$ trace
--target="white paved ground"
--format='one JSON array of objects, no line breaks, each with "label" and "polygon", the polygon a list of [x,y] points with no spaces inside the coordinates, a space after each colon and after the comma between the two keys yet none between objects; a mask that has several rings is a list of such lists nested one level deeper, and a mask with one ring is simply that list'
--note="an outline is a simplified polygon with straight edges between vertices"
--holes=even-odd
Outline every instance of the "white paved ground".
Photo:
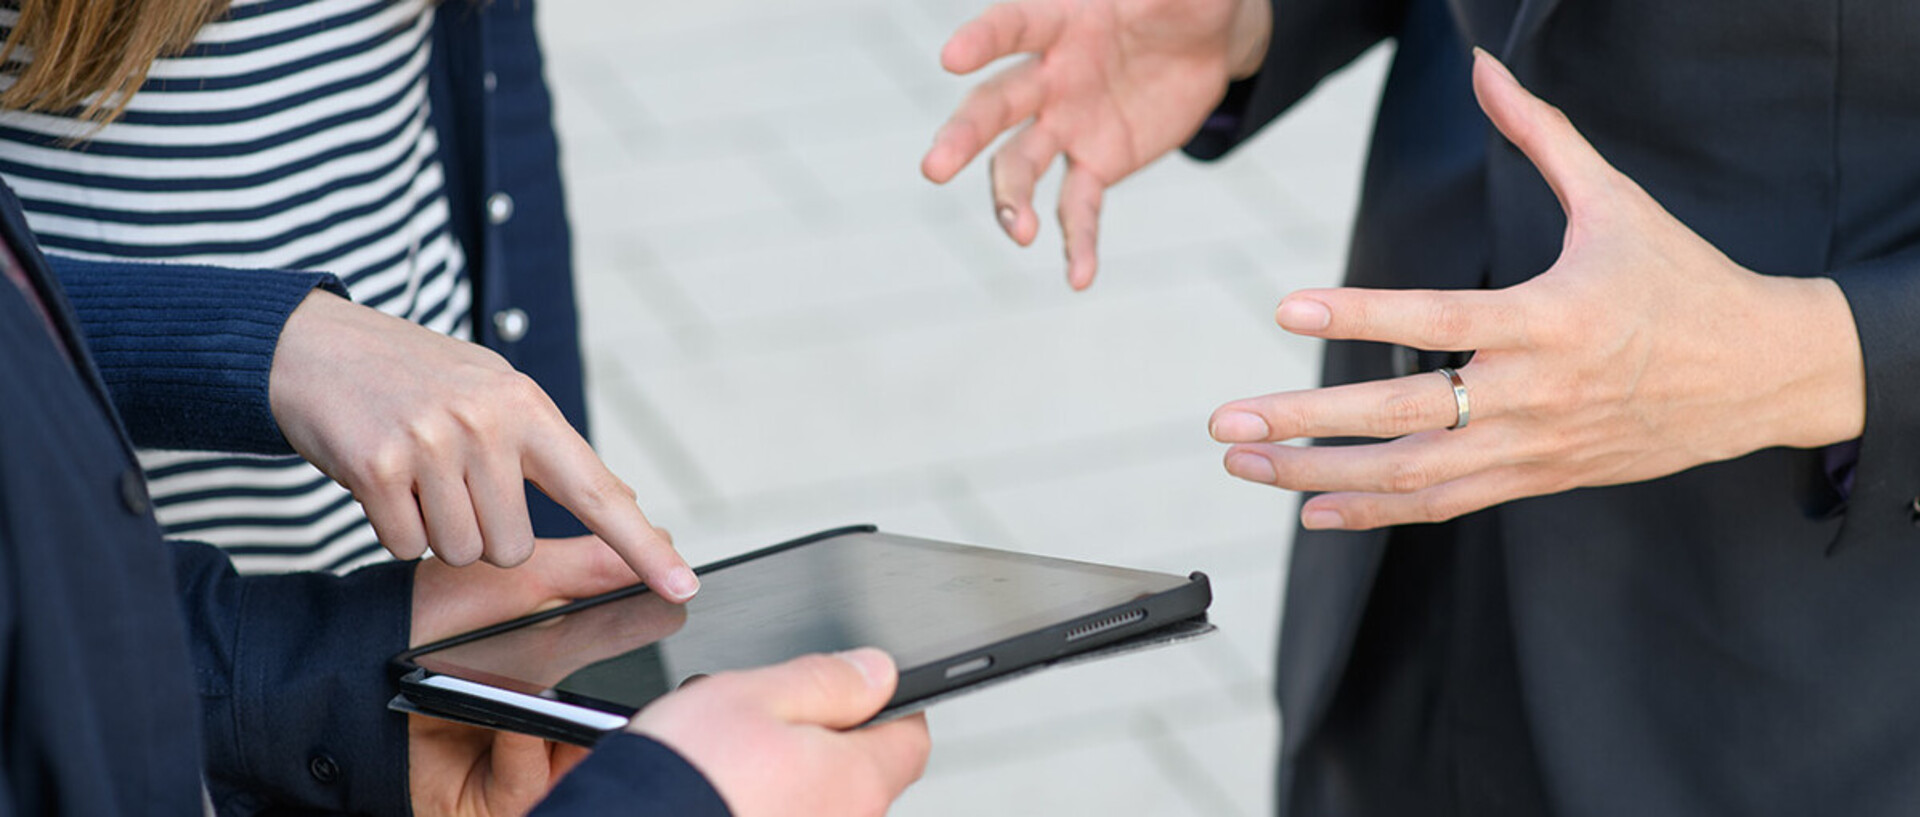
[{"label": "white paved ground", "polygon": [[979,167],[943,190],[918,177],[917,159],[967,84],[937,68],[940,42],[986,0],[697,0],[545,0],[542,12],[577,235],[593,408],[601,452],[698,563],[822,528],[866,521],[897,531],[1213,577],[1220,635],[1201,643],[1054,673],[939,706],[930,714],[937,747],[927,775],[894,814],[1255,815],[1269,811],[1268,777],[1279,724],[1268,697],[1284,560],[1296,498],[1227,478],[1204,428],[1210,409],[1227,399],[1311,384],[1318,349],[1273,327],[1271,309],[1287,290],[1336,281],[1383,55],[1375,52],[1232,160],[1206,167],[1176,156],[1124,184],[1107,199],[1101,280],[1083,295],[1066,289],[1057,231],[1022,251],[998,234]]}]

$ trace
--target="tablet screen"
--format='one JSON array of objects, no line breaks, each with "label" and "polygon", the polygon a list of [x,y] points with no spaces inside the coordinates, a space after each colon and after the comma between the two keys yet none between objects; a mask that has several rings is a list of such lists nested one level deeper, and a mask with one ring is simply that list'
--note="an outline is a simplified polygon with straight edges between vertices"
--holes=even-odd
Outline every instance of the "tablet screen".
[{"label": "tablet screen", "polygon": [[525,693],[628,714],[696,676],[777,663],[802,654],[876,645],[893,655],[902,672],[1188,584],[1184,577],[984,549],[882,533],[854,533],[801,545],[703,573],[701,592],[685,606],[675,606],[645,592],[595,605],[551,620],[418,655],[415,661],[427,670]]}]

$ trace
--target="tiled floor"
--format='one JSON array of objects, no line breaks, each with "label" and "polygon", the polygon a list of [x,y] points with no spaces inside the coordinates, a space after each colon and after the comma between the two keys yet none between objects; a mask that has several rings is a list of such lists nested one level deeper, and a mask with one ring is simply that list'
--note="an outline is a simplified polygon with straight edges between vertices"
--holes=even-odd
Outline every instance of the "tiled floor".
[{"label": "tiled floor", "polygon": [[1283,565],[1296,498],[1227,478],[1204,428],[1210,409],[1228,399],[1311,384],[1318,350],[1275,329],[1270,310],[1287,290],[1336,280],[1383,54],[1374,52],[1241,154],[1211,167],[1172,157],[1119,187],[1107,200],[1101,280],[1084,295],[1066,289],[1057,233],[1022,251],[997,232],[978,167],[942,190],[918,177],[918,156],[969,83],[941,73],[936,56],[943,38],[986,0],[713,0],[671,4],[614,0],[546,0],[542,14],[575,218],[594,409],[601,452],[698,563],[827,526],[866,521],[904,532],[1213,576],[1219,636],[1180,647],[1047,674],[939,706],[930,714],[937,747],[927,775],[894,814],[1256,815],[1269,811],[1268,777],[1279,724],[1268,697]]}]

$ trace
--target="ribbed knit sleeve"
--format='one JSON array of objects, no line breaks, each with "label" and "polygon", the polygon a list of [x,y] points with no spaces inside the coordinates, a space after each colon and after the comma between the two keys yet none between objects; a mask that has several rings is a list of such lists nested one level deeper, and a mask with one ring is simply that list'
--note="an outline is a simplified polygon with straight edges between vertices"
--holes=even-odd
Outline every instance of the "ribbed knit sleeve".
[{"label": "ribbed knit sleeve", "polygon": [[69,296],[109,392],[135,444],[148,448],[229,451],[268,454],[293,453],[271,413],[268,390],[270,371],[279,334],[290,314],[316,286],[345,296],[339,281],[325,274],[229,269],[217,267],[88,261],[50,255],[49,260]]}]

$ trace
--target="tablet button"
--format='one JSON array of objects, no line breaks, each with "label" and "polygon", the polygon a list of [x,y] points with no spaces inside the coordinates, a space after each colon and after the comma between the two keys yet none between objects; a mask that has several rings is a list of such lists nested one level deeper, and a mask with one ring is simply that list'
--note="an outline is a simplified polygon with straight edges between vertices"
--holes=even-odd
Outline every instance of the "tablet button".
[{"label": "tablet button", "polygon": [[323,784],[330,784],[338,780],[341,771],[336,761],[325,753],[313,756],[309,762],[309,772],[314,779]]},{"label": "tablet button", "polygon": [[953,679],[960,676],[984,670],[992,665],[992,656],[981,656],[949,666],[944,674],[946,679]]}]

